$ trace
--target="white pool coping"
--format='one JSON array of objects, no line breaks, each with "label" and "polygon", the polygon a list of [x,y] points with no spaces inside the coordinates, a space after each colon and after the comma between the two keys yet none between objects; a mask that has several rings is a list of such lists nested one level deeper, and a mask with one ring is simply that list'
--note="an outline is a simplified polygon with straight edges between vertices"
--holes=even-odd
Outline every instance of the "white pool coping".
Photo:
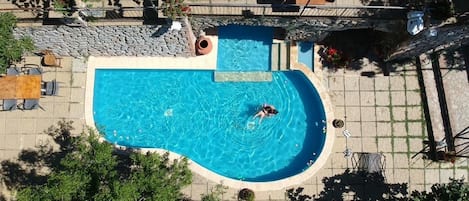
[{"label": "white pool coping", "polygon": [[[133,69],[167,69],[176,70],[180,69],[205,70],[215,70],[217,58],[217,46],[218,41],[216,36],[210,36],[214,49],[207,55],[192,57],[97,57],[89,57],[87,61],[87,74],[85,94],[85,123],[92,128],[96,128],[93,116],[93,101],[95,73],[95,69],[127,69],[130,67]],[[279,180],[267,182],[253,182],[237,180],[225,177],[221,175],[217,174],[189,159],[189,168],[194,172],[216,183],[222,184],[229,187],[238,189],[245,188],[249,188],[255,191],[262,191],[279,190],[291,186],[300,184],[310,178],[322,168],[325,164],[332,151],[335,135],[335,130],[332,125],[332,119],[334,118],[331,101],[326,89],[321,84],[321,82],[310,69],[301,64],[293,63],[290,69],[298,70],[304,73],[317,90],[322,101],[326,116],[327,124],[325,133],[326,137],[323,149],[321,153],[313,165],[306,170],[296,175]],[[152,148],[139,149],[144,152],[148,151],[160,153],[170,152],[170,159],[178,159],[183,156],[168,150]]]}]

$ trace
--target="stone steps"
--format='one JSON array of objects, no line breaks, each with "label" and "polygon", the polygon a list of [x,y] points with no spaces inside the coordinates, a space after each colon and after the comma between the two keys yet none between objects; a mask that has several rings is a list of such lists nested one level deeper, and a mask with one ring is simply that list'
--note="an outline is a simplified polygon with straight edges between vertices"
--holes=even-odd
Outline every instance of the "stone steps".
[{"label": "stone steps", "polygon": [[290,62],[290,56],[289,44],[288,44],[284,42],[275,42],[272,44],[271,63],[271,71],[285,71],[289,70]]},{"label": "stone steps", "polygon": [[271,82],[272,80],[272,73],[270,72],[214,72],[214,78],[215,82]]}]

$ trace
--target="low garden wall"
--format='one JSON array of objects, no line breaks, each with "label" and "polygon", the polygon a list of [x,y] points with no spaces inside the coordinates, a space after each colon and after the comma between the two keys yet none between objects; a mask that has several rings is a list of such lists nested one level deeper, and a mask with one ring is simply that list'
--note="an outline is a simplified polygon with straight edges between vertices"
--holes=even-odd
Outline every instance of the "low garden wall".
[{"label": "low garden wall", "polygon": [[50,49],[55,53],[62,56],[83,57],[92,56],[188,56],[192,55],[190,44],[188,40],[189,31],[187,27],[183,27],[180,31],[172,30],[168,30],[168,26],[155,26],[140,25],[136,26],[97,26],[79,27],[57,26],[23,27],[16,28],[14,32],[15,37],[30,36],[33,40],[38,50]]}]

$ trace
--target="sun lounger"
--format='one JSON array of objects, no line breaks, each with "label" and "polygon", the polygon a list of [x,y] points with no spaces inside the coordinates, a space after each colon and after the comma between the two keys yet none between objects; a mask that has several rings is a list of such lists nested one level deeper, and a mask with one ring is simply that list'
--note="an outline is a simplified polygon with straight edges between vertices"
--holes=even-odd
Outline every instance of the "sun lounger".
[{"label": "sun lounger", "polygon": [[4,111],[8,111],[15,110],[17,107],[17,100],[15,99],[4,99],[3,101],[2,108]]}]

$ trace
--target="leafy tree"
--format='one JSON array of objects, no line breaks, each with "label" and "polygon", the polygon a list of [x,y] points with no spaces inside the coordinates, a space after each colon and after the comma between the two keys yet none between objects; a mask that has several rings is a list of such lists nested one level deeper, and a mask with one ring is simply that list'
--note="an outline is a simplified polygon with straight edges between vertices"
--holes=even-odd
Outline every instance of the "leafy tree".
[{"label": "leafy tree", "polygon": [[67,145],[60,148],[66,152],[61,156],[59,165],[50,168],[51,171],[44,183],[20,185],[17,197],[18,200],[153,200],[157,201],[164,200],[177,200],[182,199],[181,188],[191,183],[192,174],[188,168],[188,162],[186,158],[179,160],[170,160],[168,152],[162,155],[148,152],[143,154],[127,150],[117,150],[109,143],[99,141],[99,136],[94,130],[91,129],[77,137],[71,137],[69,132],[53,138]]},{"label": "leafy tree", "polygon": [[4,73],[9,64],[20,61],[22,54],[27,51],[31,51],[34,49],[34,45],[30,37],[24,37],[18,40],[14,38],[13,34],[13,30],[16,26],[16,22],[17,22],[16,18],[13,14],[9,13],[0,13],[0,73]]},{"label": "leafy tree", "polygon": [[445,200],[458,201],[469,200],[469,184],[464,183],[464,179],[454,179],[450,178],[451,182],[447,184],[436,184],[432,185],[431,190],[433,190],[429,193],[425,191],[421,192],[415,191],[411,194],[410,200],[415,201],[430,201]]}]

